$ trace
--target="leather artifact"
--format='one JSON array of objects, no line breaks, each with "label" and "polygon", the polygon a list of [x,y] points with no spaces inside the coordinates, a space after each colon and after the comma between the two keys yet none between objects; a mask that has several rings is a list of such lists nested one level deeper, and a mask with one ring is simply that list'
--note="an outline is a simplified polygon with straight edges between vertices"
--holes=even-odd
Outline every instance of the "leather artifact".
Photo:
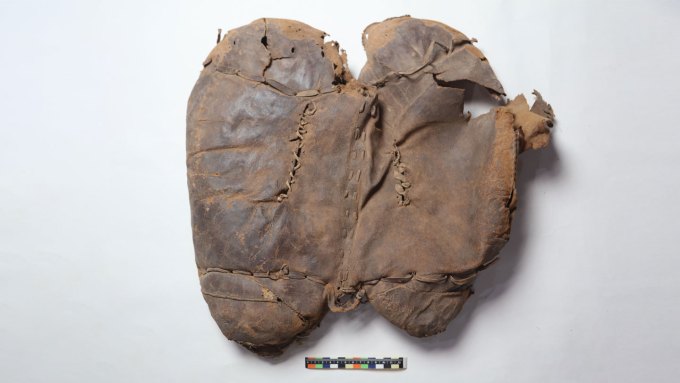
[{"label": "leather artifact", "polygon": [[[414,336],[421,337],[443,332],[468,298],[477,273],[494,261],[509,236],[512,214],[516,205],[515,183],[517,155],[523,151],[547,146],[554,113],[536,91],[537,100],[531,109],[522,95],[505,105],[503,89],[484,56],[465,35],[441,23],[404,16],[369,25],[362,36],[368,59],[357,80],[348,71],[345,54],[335,42],[324,42],[325,33],[297,21],[263,18],[229,32],[210,53],[189,100],[187,119],[187,162],[194,245],[202,292],[212,315],[226,337],[261,355],[277,355],[295,339],[316,328],[327,311],[348,311],[367,301],[385,318]],[[464,109],[465,91],[472,84],[484,88],[499,99],[499,106],[473,119]]]}]

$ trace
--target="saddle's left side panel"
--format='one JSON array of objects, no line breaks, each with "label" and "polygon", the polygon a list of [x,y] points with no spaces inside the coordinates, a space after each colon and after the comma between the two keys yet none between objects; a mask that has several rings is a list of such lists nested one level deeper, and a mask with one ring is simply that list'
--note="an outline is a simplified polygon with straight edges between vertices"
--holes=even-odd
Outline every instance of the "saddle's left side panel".
[{"label": "saddle's left side panel", "polygon": [[[324,33],[300,23],[284,20],[260,20],[229,32],[210,54],[190,97],[187,116],[187,162],[194,244],[202,291],[213,317],[226,337],[261,355],[275,355],[296,338],[317,326],[327,310],[325,288],[335,275],[339,260],[333,250],[341,246],[339,223],[342,219],[342,210],[334,207],[333,198],[341,199],[340,187],[315,169],[315,165],[337,156],[340,161],[344,158],[342,137],[335,135],[332,124],[320,122],[328,118],[323,100],[340,94],[336,84],[344,82],[344,64],[335,44],[323,43]],[[317,190],[327,197],[319,199]]]}]

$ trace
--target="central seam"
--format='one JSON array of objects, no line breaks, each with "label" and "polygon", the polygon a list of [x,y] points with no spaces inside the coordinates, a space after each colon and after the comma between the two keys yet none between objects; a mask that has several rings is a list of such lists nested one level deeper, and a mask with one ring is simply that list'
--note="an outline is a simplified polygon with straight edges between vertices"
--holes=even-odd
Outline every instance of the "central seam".
[{"label": "central seam", "polygon": [[377,107],[374,103],[375,95],[370,93],[367,89],[361,87],[360,91],[364,99],[355,116],[349,135],[350,142],[347,163],[346,181],[342,206],[344,218],[342,227],[343,245],[339,252],[342,260],[338,275],[337,284],[334,291],[330,291],[329,306],[332,311],[348,311],[357,306],[363,298],[363,294],[356,289],[350,282],[350,275],[357,263],[356,255],[352,253],[352,248],[355,229],[359,218],[359,207],[360,181],[363,173],[367,172],[367,140],[366,128],[368,120],[377,116]]}]

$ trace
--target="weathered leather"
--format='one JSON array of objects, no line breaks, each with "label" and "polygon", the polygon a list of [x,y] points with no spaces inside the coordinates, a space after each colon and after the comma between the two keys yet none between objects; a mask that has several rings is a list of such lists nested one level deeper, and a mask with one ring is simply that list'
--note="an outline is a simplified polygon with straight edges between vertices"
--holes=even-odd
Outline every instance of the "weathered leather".
[{"label": "weathered leather", "polygon": [[317,326],[327,310],[346,311],[369,301],[381,315],[414,336],[429,336],[443,331],[469,296],[476,274],[495,260],[509,236],[512,214],[516,204],[515,181],[517,156],[522,150],[546,146],[553,117],[551,108],[539,97],[531,110],[523,96],[473,119],[463,109],[465,87],[476,83],[501,99],[505,92],[482,54],[464,34],[437,22],[401,17],[370,25],[363,34],[368,60],[357,81],[348,72],[344,55],[335,42],[324,42],[324,32],[291,20],[262,19],[229,32],[209,55],[189,101],[187,120],[187,163],[195,250],[202,291],[214,318],[226,336],[261,355],[275,355],[296,338]]}]

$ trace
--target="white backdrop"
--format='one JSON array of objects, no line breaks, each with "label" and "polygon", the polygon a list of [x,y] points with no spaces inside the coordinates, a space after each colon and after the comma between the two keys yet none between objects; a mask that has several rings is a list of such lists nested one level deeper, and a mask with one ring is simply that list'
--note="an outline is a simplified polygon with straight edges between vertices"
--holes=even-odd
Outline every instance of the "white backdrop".
[{"label": "white backdrop", "polygon": [[[680,78],[680,2],[657,2],[389,1],[359,2],[211,1],[0,1],[0,382],[200,382],[319,381],[417,382],[429,379],[439,382],[675,382],[680,371],[680,258],[678,250],[680,128],[677,124]],[[263,360],[222,338],[202,299],[193,258],[184,151],[186,101],[206,55],[213,46],[217,28],[232,29],[262,16],[298,19],[327,32],[347,50],[352,71],[357,74],[365,59],[359,37],[368,23],[403,14],[439,20],[477,38],[509,95],[539,89],[556,110],[557,120],[551,149],[523,155],[520,166],[520,202],[511,239],[499,262],[479,276],[477,292],[445,333],[428,339],[411,338],[366,307],[349,314],[329,314],[307,341],[291,346],[282,358]],[[409,358],[409,370],[390,373],[308,371],[303,368],[304,355],[403,355]]]}]

